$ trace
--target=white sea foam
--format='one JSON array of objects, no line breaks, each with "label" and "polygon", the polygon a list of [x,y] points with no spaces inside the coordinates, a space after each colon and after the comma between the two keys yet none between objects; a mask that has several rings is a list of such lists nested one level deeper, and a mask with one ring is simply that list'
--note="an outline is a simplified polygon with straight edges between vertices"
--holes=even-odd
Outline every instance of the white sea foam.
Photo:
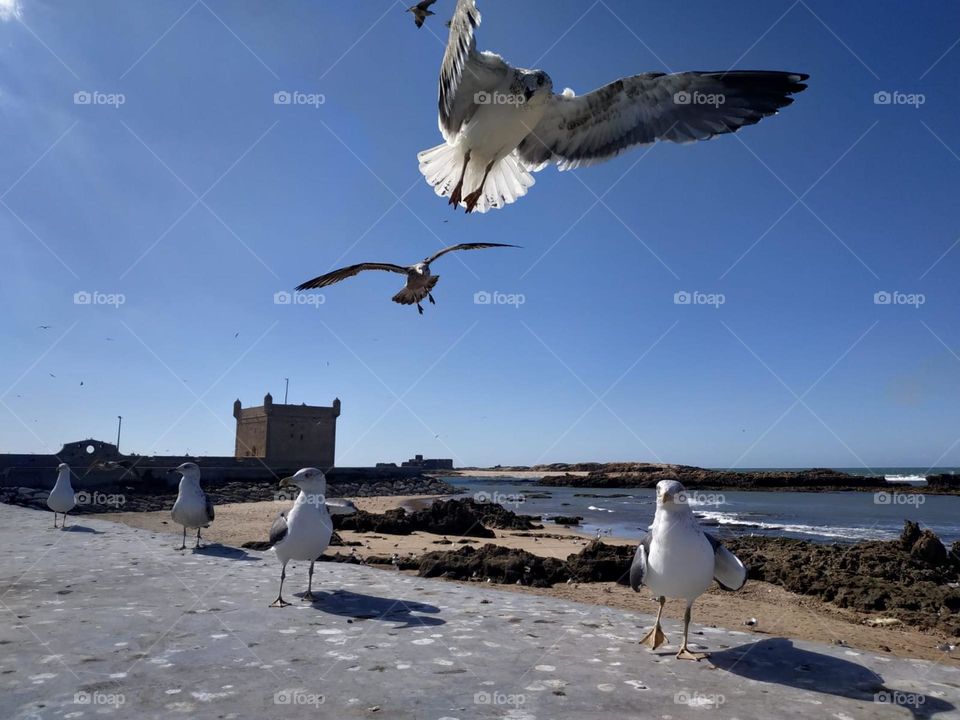
[{"label": "white sea foam", "polygon": [[821,527],[802,524],[766,522],[741,518],[735,514],[712,511],[698,511],[698,515],[707,520],[715,522],[721,525],[739,527],[752,527],[765,530],[777,530],[783,532],[823,537],[830,537],[851,540],[878,539],[891,539],[896,537],[896,533],[874,528],[838,527]]},{"label": "white sea foam", "polygon": [[895,474],[893,475],[885,475],[885,481],[893,483],[926,483],[926,477],[921,475],[903,475]]},{"label": "white sea foam", "polygon": [[598,511],[612,513],[614,512],[614,510],[600,507],[591,505],[586,509],[593,511]]}]

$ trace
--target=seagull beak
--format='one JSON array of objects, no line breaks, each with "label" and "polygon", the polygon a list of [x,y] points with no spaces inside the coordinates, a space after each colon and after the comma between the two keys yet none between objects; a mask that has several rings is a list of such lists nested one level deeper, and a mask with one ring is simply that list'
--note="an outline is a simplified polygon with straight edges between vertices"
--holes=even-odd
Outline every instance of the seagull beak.
[{"label": "seagull beak", "polygon": [[295,487],[296,483],[293,477],[286,477],[280,480],[279,487],[282,488],[291,487]]}]

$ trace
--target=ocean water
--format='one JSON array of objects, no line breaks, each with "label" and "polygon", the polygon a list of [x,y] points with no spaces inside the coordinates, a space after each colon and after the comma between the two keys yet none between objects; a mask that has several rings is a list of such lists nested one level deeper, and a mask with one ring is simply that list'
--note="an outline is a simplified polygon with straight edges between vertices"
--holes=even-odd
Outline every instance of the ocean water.
[{"label": "ocean water", "polygon": [[[947,546],[960,538],[960,496],[940,496],[896,492],[896,484],[891,482],[891,490],[883,493],[859,492],[824,492],[704,491],[694,496],[692,504],[694,511],[709,530],[720,537],[745,535],[780,536],[823,542],[853,542],[870,539],[893,539],[899,536],[905,519],[916,521],[936,532]],[[518,513],[546,517],[557,515],[578,515],[584,518],[581,529],[589,533],[639,539],[647,530],[655,512],[655,491],[651,489],[613,489],[542,487],[527,479],[455,477],[444,480],[463,490],[464,495],[499,503]],[[888,474],[904,476],[922,473],[920,469],[900,469]]]}]

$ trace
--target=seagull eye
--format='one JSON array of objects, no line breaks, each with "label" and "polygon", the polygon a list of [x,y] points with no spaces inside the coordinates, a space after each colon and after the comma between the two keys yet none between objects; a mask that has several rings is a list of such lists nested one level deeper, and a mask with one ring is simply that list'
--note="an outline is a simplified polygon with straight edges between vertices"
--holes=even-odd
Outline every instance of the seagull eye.
[{"label": "seagull eye", "polygon": [[542,86],[544,82],[544,80],[542,76],[538,76],[537,82],[538,86]]}]

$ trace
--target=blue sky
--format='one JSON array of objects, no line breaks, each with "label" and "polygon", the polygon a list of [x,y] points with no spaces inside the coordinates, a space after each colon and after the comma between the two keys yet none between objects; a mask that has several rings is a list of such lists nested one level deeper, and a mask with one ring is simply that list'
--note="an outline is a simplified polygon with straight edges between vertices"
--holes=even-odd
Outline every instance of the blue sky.
[{"label": "blue sky", "polygon": [[[566,173],[545,169],[526,198],[503,210],[470,217],[451,211],[420,178],[415,153],[437,144],[436,79],[452,0],[439,0],[436,17],[418,32],[400,3],[174,1],[155,3],[0,0],[0,258],[6,270],[0,288],[0,451],[49,452],[82,437],[114,438],[117,415],[124,415],[123,450],[148,453],[230,454],[233,447],[232,401],[257,405],[268,390],[279,400],[289,376],[291,402],[326,404],[339,395],[338,465],[360,465],[422,453],[477,465],[589,460],[658,460],[719,467],[960,465],[960,328],[958,322],[960,143],[957,139],[960,7],[943,3],[880,4],[866,14],[852,3],[733,0],[721,10],[715,2],[483,2],[479,44],[520,66],[545,68],[559,88],[586,92],[617,77],[646,71],[784,69],[810,73],[809,89],[779,116],[709,143],[636,150],[604,165]],[[447,257],[433,268],[442,278],[425,316],[391,302],[399,277],[371,273],[326,290],[323,304],[276,305],[273,295],[339,265],[369,260],[412,262],[449,243],[484,240],[518,243],[523,250],[493,250]],[[523,295],[522,306],[475,304],[479,291]],[[722,305],[675,304],[677,292],[722,295]],[[322,96],[314,105],[276,105],[279,90]],[[878,91],[918,96],[913,103],[876,104]],[[898,293],[888,305],[875,303],[877,292]],[[97,293],[88,304],[74,302],[77,292]]]}]

